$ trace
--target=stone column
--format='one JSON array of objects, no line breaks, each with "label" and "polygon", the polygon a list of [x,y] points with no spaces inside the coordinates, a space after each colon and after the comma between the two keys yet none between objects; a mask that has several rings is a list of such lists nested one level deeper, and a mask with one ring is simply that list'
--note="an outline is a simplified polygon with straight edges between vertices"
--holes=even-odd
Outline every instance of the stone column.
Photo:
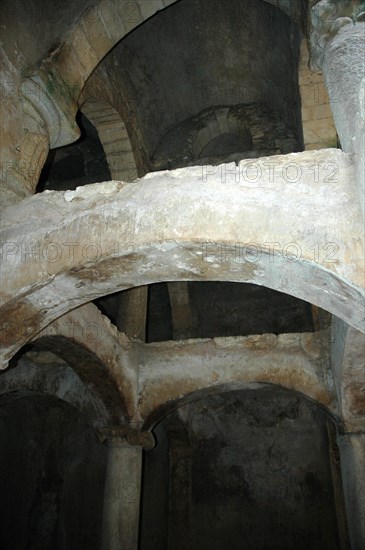
[{"label": "stone column", "polygon": [[7,98],[7,111],[13,115],[17,112],[17,124],[22,126],[19,130],[16,143],[11,142],[11,132],[6,137],[2,151],[1,170],[3,182],[0,182],[0,188],[2,199],[0,206],[2,208],[12,205],[35,193],[40,174],[46,160],[50,148],[59,147],[76,141],[81,134],[75,119],[78,107],[76,100],[70,98],[70,91],[62,80],[56,81],[42,69],[30,70],[21,83],[17,80],[8,83],[14,85],[14,97]]},{"label": "stone column", "polygon": [[142,463],[142,449],[151,449],[154,444],[152,435],[148,432],[138,434],[137,431],[132,437],[115,435],[115,431],[107,437],[108,453],[104,497],[101,550],[137,550],[138,546],[140,502]]},{"label": "stone column", "polygon": [[358,550],[364,547],[365,539],[365,433],[346,433],[338,436],[338,445],[340,453],[341,468],[346,510],[350,541],[352,550]]},{"label": "stone column", "polygon": [[117,318],[117,326],[120,331],[125,333],[128,337],[145,342],[146,338],[146,321],[147,311],[148,285],[122,291],[119,297],[119,302]]},{"label": "stone column", "polygon": [[[312,25],[311,40],[311,68],[322,71],[327,88],[336,127],[340,140],[342,148],[345,152],[362,154],[364,142],[364,125],[359,135],[356,120],[363,116],[362,82],[364,78],[365,64],[364,38],[365,34],[365,4],[356,0],[321,0],[311,9],[311,21]],[[358,193],[363,214],[364,212],[364,181],[359,169]],[[358,158],[357,163],[363,162]]]},{"label": "stone column", "polygon": [[191,442],[186,424],[181,415],[181,409],[173,417],[166,420],[167,430],[167,435],[169,443],[169,500],[168,523],[168,541],[167,546],[168,550],[189,550],[192,546],[192,517],[191,513],[192,491],[192,481],[191,477],[192,455]]},{"label": "stone column", "polygon": [[173,282],[168,284],[168,290],[171,308],[173,329],[173,339],[176,340],[192,337],[193,332],[196,327],[196,319],[190,303],[188,284],[187,282]]}]

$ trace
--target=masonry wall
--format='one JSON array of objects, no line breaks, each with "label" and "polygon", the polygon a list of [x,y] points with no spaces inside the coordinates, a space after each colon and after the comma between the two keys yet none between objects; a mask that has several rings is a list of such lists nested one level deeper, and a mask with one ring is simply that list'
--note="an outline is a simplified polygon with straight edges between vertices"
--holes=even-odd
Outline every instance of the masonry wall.
[{"label": "masonry wall", "polygon": [[303,130],[304,144],[305,150],[319,149],[330,147],[337,147],[337,136],[330,104],[329,92],[330,93],[332,102],[338,100],[337,93],[337,83],[334,81],[328,94],[322,75],[312,71],[309,66],[309,53],[307,45],[307,40],[303,39],[301,43],[298,76],[301,99],[301,110]]}]

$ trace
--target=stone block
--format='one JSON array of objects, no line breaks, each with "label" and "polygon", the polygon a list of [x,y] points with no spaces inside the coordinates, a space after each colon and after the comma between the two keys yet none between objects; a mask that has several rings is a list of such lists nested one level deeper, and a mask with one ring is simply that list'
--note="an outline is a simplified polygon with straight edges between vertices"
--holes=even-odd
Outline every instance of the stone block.
[{"label": "stone block", "polygon": [[126,34],[143,22],[143,18],[140,12],[140,6],[136,1],[118,0],[115,3],[115,7],[118,15],[120,19]]},{"label": "stone block", "polygon": [[84,28],[80,25],[75,28],[69,37],[69,43],[76,53],[80,60],[82,59],[82,64],[84,67],[86,74],[91,74],[92,71],[100,61],[100,57],[97,52],[92,45],[89,39],[92,40],[85,32]]},{"label": "stone block", "polygon": [[100,59],[113,47],[116,42],[111,36],[108,29],[104,23],[99,11],[95,8],[93,8],[92,13],[88,18],[87,14],[82,20],[81,25],[88,40],[98,55],[99,59]]},{"label": "stone block", "polygon": [[302,121],[304,122],[312,120],[317,120],[328,119],[333,122],[332,112],[330,106],[327,104],[323,104],[315,106],[308,107],[310,106],[302,106]]},{"label": "stone block", "polygon": [[146,20],[157,12],[165,7],[162,1],[163,0],[139,0],[138,3],[140,12],[143,19],[144,20]]},{"label": "stone block", "polygon": [[116,43],[126,34],[126,32],[116,10],[115,5],[116,2],[112,0],[108,0],[100,3],[99,4],[98,8],[100,16],[111,39]]}]

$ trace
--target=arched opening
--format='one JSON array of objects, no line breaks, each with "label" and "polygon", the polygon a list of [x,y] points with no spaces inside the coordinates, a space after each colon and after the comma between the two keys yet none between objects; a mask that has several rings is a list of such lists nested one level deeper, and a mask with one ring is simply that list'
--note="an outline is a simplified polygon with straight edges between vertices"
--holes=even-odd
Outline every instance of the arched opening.
[{"label": "arched opening", "polygon": [[[205,145],[220,134],[232,133],[236,111],[230,121],[224,111],[231,109],[238,111],[239,107],[252,112],[247,128],[254,142],[254,151],[266,149],[267,154],[277,154],[280,149],[281,132],[285,134],[286,142],[283,153],[302,150],[302,135],[298,78],[299,43],[301,34],[299,8],[294,20],[275,4],[253,0],[249,0],[243,3],[235,0],[225,4],[215,0],[208,2],[193,1],[177,2],[133,31],[118,44],[103,63],[111,80],[119,83],[124,95],[123,102],[127,105],[140,132],[138,146],[146,151],[146,171],[157,170],[186,165],[197,160],[203,148],[196,142],[196,131],[200,131],[200,137]],[[274,115],[280,122],[269,146],[259,143],[265,130],[260,123],[260,113],[268,108],[265,114],[266,128],[270,127]],[[240,140],[228,148],[229,154],[243,153],[252,148]]]},{"label": "arched opening", "polygon": [[106,156],[96,128],[85,115],[79,112],[77,116],[78,123],[81,130],[81,136],[77,141],[69,145],[55,149],[50,151],[40,176],[37,188],[37,192],[48,190],[62,191],[76,189],[76,187],[88,184],[112,179]]},{"label": "arched opening", "polygon": [[[158,548],[203,550],[228,548],[249,550],[287,548],[347,548],[347,541],[340,473],[335,438],[336,429],[334,420],[323,408],[299,395],[276,386],[257,386],[251,389],[230,391],[199,398],[182,406],[164,418],[155,428],[156,438],[162,445],[145,453],[141,529],[141,550]],[[160,463],[169,464],[161,470]]]},{"label": "arched opening", "polygon": [[235,133],[230,133],[226,132],[214,138],[205,145],[200,152],[199,155],[200,158],[210,157],[219,155],[223,155],[228,156],[237,153],[243,153],[251,148],[251,141],[249,137],[248,138]]},{"label": "arched opening", "polygon": [[79,411],[64,401],[51,396],[30,391],[16,391],[0,396],[0,481],[2,489],[0,496],[0,515],[2,546],[10,550],[26,549],[83,548],[99,550],[102,506],[106,461],[106,449],[97,442],[93,428]]}]

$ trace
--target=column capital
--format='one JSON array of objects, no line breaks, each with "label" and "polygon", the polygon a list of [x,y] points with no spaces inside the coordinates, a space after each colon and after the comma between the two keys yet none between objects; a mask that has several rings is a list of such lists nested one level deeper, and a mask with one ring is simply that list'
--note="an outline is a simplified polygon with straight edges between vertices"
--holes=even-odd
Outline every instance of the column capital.
[{"label": "column capital", "polygon": [[108,444],[106,446],[125,447],[141,447],[145,450],[151,450],[155,445],[154,437],[150,431],[144,431],[125,426],[110,426],[99,430],[98,434],[99,442]]},{"label": "column capital", "polygon": [[330,41],[334,38],[341,28],[347,25],[353,25],[357,23],[365,21],[365,0],[317,0],[310,10],[310,21],[311,25],[310,34],[311,60],[311,68],[315,71],[321,71],[325,48]]},{"label": "column capital", "polygon": [[49,135],[50,148],[60,147],[76,141],[80,136],[80,130],[76,122],[75,118],[78,108],[76,101],[73,98],[72,90],[68,89],[65,83],[58,78],[54,77],[42,69],[28,71],[23,80],[21,88],[25,111],[29,102],[40,115],[45,123]]}]

